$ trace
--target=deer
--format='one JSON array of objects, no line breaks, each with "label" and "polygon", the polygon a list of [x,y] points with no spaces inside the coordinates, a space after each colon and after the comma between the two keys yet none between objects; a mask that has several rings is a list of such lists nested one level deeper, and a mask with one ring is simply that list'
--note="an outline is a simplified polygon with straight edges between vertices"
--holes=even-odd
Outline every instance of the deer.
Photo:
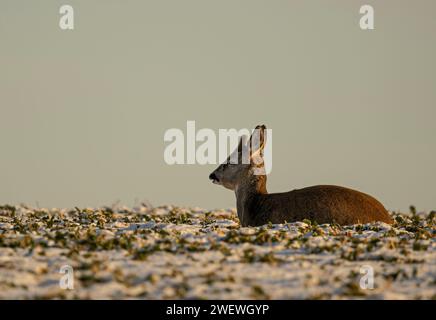
[{"label": "deer", "polygon": [[363,224],[373,222],[383,222],[391,225],[393,221],[388,212],[382,204],[372,196],[359,191],[336,185],[317,185],[280,193],[268,193],[266,186],[267,178],[264,168],[264,150],[266,142],[266,125],[257,125],[253,131],[248,142],[247,136],[241,135],[238,146],[223,163],[218,166],[208,177],[213,183],[234,191],[236,198],[236,208],[241,227],[253,227],[268,224],[280,224],[301,221],[306,219],[319,224],[333,224],[344,225]]}]

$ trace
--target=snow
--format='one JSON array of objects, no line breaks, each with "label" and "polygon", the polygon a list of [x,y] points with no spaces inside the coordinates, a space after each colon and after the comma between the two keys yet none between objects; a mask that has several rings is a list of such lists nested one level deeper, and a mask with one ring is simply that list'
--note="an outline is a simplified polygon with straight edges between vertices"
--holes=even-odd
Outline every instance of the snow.
[{"label": "snow", "polygon": [[[126,207],[73,209],[50,209],[32,208],[23,206],[0,206],[0,299],[230,299],[436,299],[436,263],[435,216],[423,213],[418,215],[392,214],[398,221],[392,226],[380,222],[356,226],[316,225],[307,221],[284,224],[240,228],[235,209],[209,211],[198,208],[183,208],[172,206],[153,208],[142,206],[131,209]],[[61,289],[59,282],[64,275],[59,271],[66,264],[74,269],[74,290]],[[374,288],[361,288],[360,283],[364,265],[374,269]]]}]

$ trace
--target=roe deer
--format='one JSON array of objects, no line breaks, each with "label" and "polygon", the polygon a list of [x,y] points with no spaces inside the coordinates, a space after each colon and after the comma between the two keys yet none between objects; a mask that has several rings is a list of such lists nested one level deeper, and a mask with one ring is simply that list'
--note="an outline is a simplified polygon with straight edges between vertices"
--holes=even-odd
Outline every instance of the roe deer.
[{"label": "roe deer", "polygon": [[[226,161],[210,174],[209,178],[213,183],[221,185],[235,192],[237,204],[237,213],[242,226],[257,226],[269,223],[279,223],[299,221],[306,219],[320,223],[336,223],[343,225],[381,221],[389,224],[393,222],[389,214],[382,204],[374,198],[364,193],[343,187],[330,185],[318,185],[286,192],[268,194],[266,187],[266,176],[263,161],[263,152],[266,142],[265,125],[256,127],[250,139],[246,144],[246,136],[241,137],[237,148]],[[248,157],[248,161],[243,160],[244,155]],[[237,161],[230,161],[230,159],[237,159]]]}]

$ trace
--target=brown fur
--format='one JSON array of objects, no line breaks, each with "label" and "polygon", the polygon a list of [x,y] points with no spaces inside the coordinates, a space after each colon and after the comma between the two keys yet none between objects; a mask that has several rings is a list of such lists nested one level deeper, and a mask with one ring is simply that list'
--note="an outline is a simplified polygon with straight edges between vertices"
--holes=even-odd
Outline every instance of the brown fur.
[{"label": "brown fur", "polygon": [[277,223],[301,221],[305,219],[315,221],[319,224],[326,223],[337,223],[341,225],[347,225],[380,221],[388,223],[393,223],[389,214],[382,204],[374,198],[364,193],[343,187],[330,185],[320,185],[294,190],[289,192],[268,194],[266,191],[266,177],[263,178],[259,177],[258,184],[253,187],[243,187],[236,190],[237,205],[238,215],[243,226],[257,226],[265,224],[269,222]]}]

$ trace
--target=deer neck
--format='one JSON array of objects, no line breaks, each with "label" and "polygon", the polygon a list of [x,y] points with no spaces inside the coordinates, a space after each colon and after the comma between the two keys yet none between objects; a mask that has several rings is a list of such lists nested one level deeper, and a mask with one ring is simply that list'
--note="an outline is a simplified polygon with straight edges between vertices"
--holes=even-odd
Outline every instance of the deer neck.
[{"label": "deer neck", "polygon": [[250,225],[252,221],[256,214],[253,209],[257,206],[255,204],[258,199],[259,195],[263,194],[267,194],[266,183],[266,175],[259,175],[257,176],[251,176],[246,180],[236,186],[235,191],[236,198],[237,202],[237,213],[240,220],[242,226]]}]

